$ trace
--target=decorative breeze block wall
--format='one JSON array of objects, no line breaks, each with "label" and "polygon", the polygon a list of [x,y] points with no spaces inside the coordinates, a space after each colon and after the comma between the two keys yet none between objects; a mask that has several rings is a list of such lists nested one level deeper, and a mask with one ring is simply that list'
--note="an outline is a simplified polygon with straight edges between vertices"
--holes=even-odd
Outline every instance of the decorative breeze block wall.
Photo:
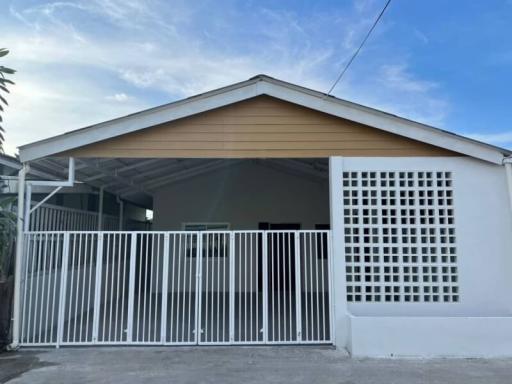
[{"label": "decorative breeze block wall", "polygon": [[343,173],[343,185],[347,298],[349,302],[459,302],[459,295],[452,179],[452,172],[428,171],[352,171]]}]

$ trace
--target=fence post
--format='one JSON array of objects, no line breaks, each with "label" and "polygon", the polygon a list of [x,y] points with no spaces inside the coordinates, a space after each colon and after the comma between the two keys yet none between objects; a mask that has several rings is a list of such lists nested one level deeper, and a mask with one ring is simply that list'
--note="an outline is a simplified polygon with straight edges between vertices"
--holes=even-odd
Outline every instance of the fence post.
[{"label": "fence post", "polygon": [[64,323],[65,309],[66,298],[67,284],[67,278],[69,258],[69,247],[70,233],[65,231],[63,239],[63,250],[61,270],[60,290],[59,299],[59,308],[58,317],[57,336],[56,347],[58,348],[62,342],[63,336]]}]

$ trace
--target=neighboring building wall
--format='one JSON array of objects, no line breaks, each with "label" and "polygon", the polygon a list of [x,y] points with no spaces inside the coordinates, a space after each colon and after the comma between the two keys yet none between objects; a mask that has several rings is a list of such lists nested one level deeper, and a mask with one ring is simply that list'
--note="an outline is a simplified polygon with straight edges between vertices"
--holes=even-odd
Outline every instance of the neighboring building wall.
[{"label": "neighboring building wall", "polygon": [[[411,158],[405,159],[365,158],[334,158],[332,190],[335,200],[335,213],[344,219],[333,222],[334,266],[337,335],[356,356],[424,355],[433,356],[469,356],[512,355],[512,344],[502,337],[512,333],[512,278],[512,222],[504,167],[468,158]],[[349,325],[343,309],[348,299]],[[427,185],[427,172],[432,172],[431,183]],[[364,201],[363,191],[370,193],[369,200]],[[446,220],[451,215],[453,210],[454,223]],[[366,216],[371,224],[363,223]],[[415,180],[408,186],[409,177]],[[410,257],[416,251],[417,259]],[[392,203],[392,190],[396,194]],[[373,175],[376,183],[370,182]]]},{"label": "neighboring building wall", "polygon": [[257,229],[260,222],[283,223],[301,223],[301,229],[314,229],[315,224],[329,224],[328,181],[310,179],[281,172],[262,165],[247,161],[231,167],[189,179],[163,188],[154,193],[154,207],[153,230],[181,230],[184,222],[228,222],[232,230]]}]

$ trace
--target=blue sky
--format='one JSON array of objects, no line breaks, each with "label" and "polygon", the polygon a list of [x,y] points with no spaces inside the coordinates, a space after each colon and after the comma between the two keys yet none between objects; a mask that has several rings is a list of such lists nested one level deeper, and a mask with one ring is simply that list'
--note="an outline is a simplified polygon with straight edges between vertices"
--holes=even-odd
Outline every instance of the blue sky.
[{"label": "blue sky", "polygon": [[[7,131],[7,151],[13,154],[16,146],[246,79],[261,73],[322,91],[327,91],[343,65],[350,57],[384,4],[385,0],[315,1],[239,1],[77,0],[51,2],[21,0],[5,1],[0,28],[1,44],[12,51],[3,64],[18,69],[4,124]],[[340,97],[512,149],[512,0],[448,1],[437,0],[423,1],[393,0],[376,30],[333,94]]]}]

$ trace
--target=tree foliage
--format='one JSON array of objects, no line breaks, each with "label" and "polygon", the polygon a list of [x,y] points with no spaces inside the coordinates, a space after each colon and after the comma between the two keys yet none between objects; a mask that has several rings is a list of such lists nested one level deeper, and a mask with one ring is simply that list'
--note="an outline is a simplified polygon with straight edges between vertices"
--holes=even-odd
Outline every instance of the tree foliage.
[{"label": "tree foliage", "polygon": [[[9,94],[8,85],[14,85],[14,82],[7,78],[9,75],[13,75],[16,71],[10,68],[0,65],[0,153],[4,153],[4,142],[5,138],[4,136],[5,132],[1,124],[3,122],[2,115],[4,111],[4,106],[9,105],[5,97],[8,92]],[[9,50],[4,48],[0,48],[0,58],[6,56],[9,52]]]}]

